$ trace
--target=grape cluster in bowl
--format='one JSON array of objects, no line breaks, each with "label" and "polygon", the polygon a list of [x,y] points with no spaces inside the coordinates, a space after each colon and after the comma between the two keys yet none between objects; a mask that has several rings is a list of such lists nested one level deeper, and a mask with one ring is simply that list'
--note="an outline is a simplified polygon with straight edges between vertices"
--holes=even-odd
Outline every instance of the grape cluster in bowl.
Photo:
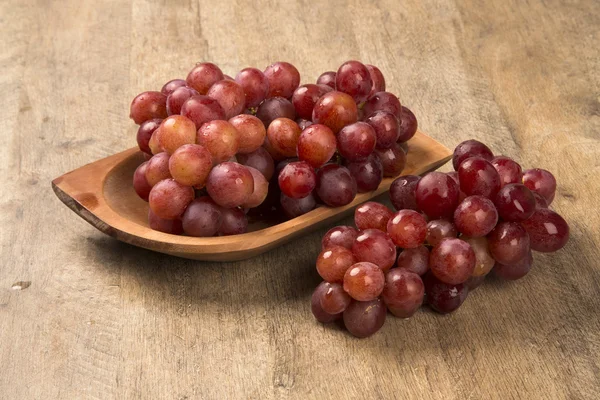
[{"label": "grape cluster in bowl", "polygon": [[265,69],[245,68],[232,79],[213,63],[199,63],[189,73],[186,79],[175,79],[166,83],[160,91],[147,91],[136,96],[131,103],[130,116],[139,127],[137,137],[138,146],[148,159],[137,168],[133,177],[133,187],[140,198],[149,202],[148,222],[151,228],[166,233],[203,237],[245,233],[248,228],[248,214],[276,221],[280,217],[293,218],[309,212],[319,204],[335,207],[349,204],[358,192],[375,191],[384,177],[395,177],[401,173],[406,163],[406,143],[417,131],[417,121],[413,113],[401,104],[395,95],[385,91],[385,78],[377,67],[348,60],[336,71],[322,73],[315,84],[300,85],[300,74],[294,66],[286,62],[276,62]]},{"label": "grape cluster in bowl", "polygon": [[350,333],[358,337],[366,337],[378,331],[384,324],[388,310],[396,317],[409,318],[425,303],[438,313],[451,313],[461,306],[469,293],[480,285],[492,270],[500,279],[516,280],[525,276],[533,266],[532,251],[553,252],[562,248],[569,240],[569,226],[561,216],[548,208],[555,196],[556,180],[550,172],[543,169],[523,170],[517,162],[505,156],[495,156],[487,146],[475,140],[469,140],[457,145],[452,160],[455,171],[449,173],[431,172],[422,177],[409,175],[397,178],[390,187],[389,194],[396,213],[381,203],[368,202],[355,209],[355,228],[348,226],[334,227],[325,234],[316,264],[317,271],[324,280],[314,291],[311,301],[312,312],[318,321],[325,323],[341,319]]}]

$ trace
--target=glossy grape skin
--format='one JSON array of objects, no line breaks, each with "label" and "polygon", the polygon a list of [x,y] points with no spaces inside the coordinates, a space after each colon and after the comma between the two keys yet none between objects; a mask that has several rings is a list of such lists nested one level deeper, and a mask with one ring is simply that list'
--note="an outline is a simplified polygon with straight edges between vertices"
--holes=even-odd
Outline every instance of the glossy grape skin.
[{"label": "glossy grape skin", "polygon": [[196,90],[188,87],[180,87],[175,89],[172,93],[168,95],[166,102],[167,115],[177,115],[181,114],[181,110],[184,103],[190,98],[194,96],[199,94]]},{"label": "glossy grape skin", "polygon": [[389,191],[390,200],[396,210],[409,209],[419,211],[416,203],[415,192],[417,184],[421,178],[420,176],[410,175],[405,175],[394,180],[391,185]]},{"label": "glossy grape skin", "polygon": [[182,222],[180,219],[165,219],[158,217],[150,208],[148,211],[148,224],[151,229],[165,233],[179,235],[183,233]]},{"label": "glossy grape skin", "polygon": [[206,95],[216,100],[224,111],[226,119],[229,119],[241,113],[245,107],[245,96],[243,88],[235,81],[222,79],[222,80],[217,82],[210,87]]},{"label": "glossy grape skin", "polygon": [[256,111],[256,117],[259,119],[268,127],[272,121],[278,118],[288,118],[292,120],[296,119],[296,111],[288,99],[284,99],[283,97],[273,97],[264,100],[260,105]]},{"label": "glossy grape skin", "polygon": [[467,298],[469,291],[468,287],[464,284],[447,284],[437,279],[432,273],[428,273],[423,279],[428,305],[434,310],[443,314],[451,313],[460,307]]},{"label": "glossy grape skin", "polygon": [[317,177],[313,168],[306,162],[301,161],[299,162],[293,162],[286,165],[279,175],[278,180],[279,186],[282,192],[287,196],[296,199],[302,198],[308,196],[313,191],[316,186],[316,181]]},{"label": "glossy grape skin", "polygon": [[376,147],[380,149],[386,149],[391,147],[398,139],[400,132],[400,124],[397,118],[392,114],[388,112],[376,112],[365,121],[373,128],[376,135]]},{"label": "glossy grape skin", "polygon": [[320,304],[323,310],[324,311],[329,314],[337,314],[343,312],[347,307],[350,303],[352,299],[344,290],[341,284],[337,283],[329,283],[329,281],[326,285],[326,289],[322,292],[320,300]]},{"label": "glossy grape skin", "polygon": [[169,159],[169,171],[172,177],[178,182],[184,185],[198,187],[203,187],[213,166],[211,154],[207,149],[200,145],[192,144],[187,144],[178,148]]},{"label": "glossy grape skin", "polygon": [[275,62],[265,69],[264,74],[269,83],[268,97],[275,97],[280,96],[286,98],[291,97],[295,89],[299,86],[300,80],[300,75],[297,69],[292,64],[285,62]]},{"label": "glossy grape skin", "polygon": [[498,223],[496,227],[490,233],[487,237],[488,241],[488,247],[493,258],[497,261],[503,264],[513,264],[523,259],[529,251],[530,247],[530,238],[526,230],[521,224],[513,222],[503,222]]},{"label": "glossy grape skin", "polygon": [[343,314],[344,325],[349,332],[354,336],[360,338],[365,338],[372,335],[381,329],[385,322],[386,316],[387,314],[385,305],[381,299],[376,299],[374,300],[365,302],[357,301],[352,301]]},{"label": "glossy grape skin", "polygon": [[172,178],[169,169],[169,155],[163,152],[155,155],[149,160],[146,167],[145,176],[148,184],[152,187],[160,181],[165,179]]},{"label": "glossy grape skin", "polygon": [[136,169],[133,176],[133,186],[136,193],[139,197],[145,201],[148,201],[148,197],[152,187],[148,182],[145,175],[148,162],[146,161],[139,165]]},{"label": "glossy grape skin", "polygon": [[297,88],[294,92],[291,100],[296,112],[297,116],[304,119],[309,120],[312,118],[313,109],[318,99],[326,93],[333,91],[333,89],[326,85],[306,84]]},{"label": "glossy grape skin", "polygon": [[316,200],[312,193],[302,198],[297,199],[291,198],[287,196],[283,193],[281,193],[280,198],[280,203],[282,208],[285,215],[290,219],[303,215],[313,210],[316,206]]},{"label": "glossy grape skin", "polygon": [[356,104],[352,97],[339,91],[332,91],[323,95],[316,103],[313,109],[312,119],[313,123],[319,123],[327,126],[336,134],[345,126],[355,123],[358,119],[358,109]]},{"label": "glossy grape skin", "polygon": [[271,122],[271,123],[268,127],[266,135],[271,146],[279,153],[286,157],[295,157],[296,155],[298,141],[302,131],[296,122],[287,118],[277,118]]},{"label": "glossy grape skin", "polygon": [[426,238],[427,226],[427,222],[421,214],[413,210],[400,210],[389,219],[387,226],[387,232],[390,237],[396,246],[407,249],[408,248],[414,248],[423,244]]},{"label": "glossy grape skin", "polygon": [[429,173],[420,179],[415,190],[415,196],[417,207],[432,219],[447,218],[451,218],[458,204],[458,199],[459,191],[458,184],[452,178],[445,174],[440,172],[435,171]]},{"label": "glossy grape skin", "polygon": [[392,314],[400,318],[409,318],[422,306],[425,291],[423,282],[419,275],[406,269],[395,268],[388,271],[385,276],[385,285],[382,294],[382,299]]},{"label": "glossy grape skin", "polygon": [[484,144],[476,140],[471,139],[460,143],[455,149],[453,153],[452,163],[455,170],[458,171],[460,164],[467,159],[471,157],[479,157],[491,162],[494,157],[492,151]]},{"label": "glossy grape skin", "polygon": [[503,264],[496,262],[493,268],[495,275],[503,279],[508,280],[516,280],[520,279],[528,274],[532,267],[533,263],[533,258],[532,253],[530,250],[526,257],[519,261],[513,264],[509,265]]},{"label": "glossy grape skin", "polygon": [[237,153],[239,146],[239,133],[232,124],[224,120],[214,120],[204,124],[198,129],[196,137],[196,142],[200,145],[204,146],[212,155],[213,164],[217,164],[228,160]]},{"label": "glossy grape skin", "polygon": [[357,192],[357,187],[356,182],[348,170],[348,169],[335,164],[327,164],[318,171],[317,180],[316,192],[320,199],[327,205],[331,207],[339,207],[348,204],[354,200]]},{"label": "glossy grape skin", "polygon": [[153,212],[159,217],[165,219],[174,219],[180,216],[184,211],[188,205],[194,198],[194,192],[192,188],[181,184],[172,179],[164,179],[154,185],[149,195],[149,205]]},{"label": "glossy grape skin", "polygon": [[370,72],[365,65],[355,60],[351,60],[344,63],[340,66],[336,74],[336,90],[349,94],[358,103],[365,101],[368,97],[371,91],[373,84]]},{"label": "glossy grape skin", "polygon": [[196,95],[191,97],[182,105],[180,114],[188,118],[193,121],[198,129],[204,124],[216,120],[225,120],[225,113],[224,111],[217,101],[207,96],[200,95]]},{"label": "glossy grape skin", "polygon": [[160,147],[170,155],[174,153],[178,148],[186,144],[194,144],[196,140],[196,128],[194,123],[189,119],[180,115],[175,115],[167,117],[163,120],[159,128],[160,132],[158,139]]},{"label": "glossy grape skin", "polygon": [[200,237],[211,237],[217,234],[223,221],[223,209],[216,205],[212,199],[207,196],[203,196],[196,199],[191,202],[186,209],[181,218],[184,232],[189,236]]},{"label": "glossy grape skin", "polygon": [[454,213],[454,223],[459,232],[465,235],[473,237],[481,237],[487,235],[496,225],[498,221],[498,212],[492,201],[482,196],[469,196],[462,201],[457,207]]},{"label": "glossy grape skin", "polygon": [[387,234],[381,231],[374,229],[367,229],[359,233],[352,246],[352,251],[357,261],[364,262],[370,262],[380,267],[384,272],[390,269],[396,261],[396,248],[394,244]]},{"label": "glossy grape skin", "polygon": [[475,267],[473,271],[472,276],[483,276],[489,273],[489,271],[494,267],[495,261],[489,252],[489,248],[488,241],[486,237],[476,237],[461,236],[460,239],[468,243],[474,251],[476,259]]},{"label": "glossy grape skin", "polygon": [[188,84],[185,80],[181,79],[174,79],[165,83],[161,89],[161,93],[162,93],[167,96],[171,94],[174,90],[180,87],[184,87]]},{"label": "glossy grape skin", "polygon": [[245,213],[241,209],[237,208],[221,208],[222,218],[222,222],[219,228],[217,233],[221,236],[226,236],[246,233],[248,228],[248,220]]},{"label": "glossy grape skin", "polygon": [[383,166],[381,161],[376,154],[371,154],[367,159],[348,163],[346,166],[356,181],[358,194],[376,190],[383,179]]},{"label": "glossy grape skin", "polygon": [[536,210],[542,208],[548,208],[548,203],[546,199],[541,195],[538,193],[534,191],[532,191],[532,193],[536,201]]},{"label": "glossy grape skin", "polygon": [[263,145],[266,135],[266,130],[263,123],[259,119],[254,116],[246,114],[241,114],[232,118],[228,121],[236,130],[238,133],[238,146],[237,153],[246,154],[254,152],[259,149]]},{"label": "glossy grape skin", "polygon": [[518,222],[526,220],[532,215],[536,208],[536,200],[532,192],[525,186],[521,184],[506,184],[497,194],[494,202],[500,216],[503,220],[513,222]]},{"label": "glossy grape skin", "polygon": [[139,125],[143,122],[153,119],[163,119],[167,117],[166,104],[166,97],[163,93],[154,91],[147,91],[139,94],[133,99],[130,108],[130,118],[134,120],[135,123]]},{"label": "glossy grape skin", "polygon": [[491,163],[497,171],[500,177],[502,187],[508,184],[515,183],[521,183],[523,175],[521,166],[516,162],[508,157],[502,156],[497,156],[492,159]]},{"label": "glossy grape skin", "polygon": [[422,245],[409,249],[404,249],[399,255],[396,264],[398,268],[407,270],[421,276],[425,274],[429,269],[429,259],[430,253],[427,247],[423,245]]},{"label": "glossy grape skin", "polygon": [[336,77],[336,72],[332,71],[327,71],[320,75],[317,80],[316,83],[326,85],[330,87],[335,90],[336,86],[335,87]]},{"label": "glossy grape skin", "polygon": [[243,205],[248,199],[254,191],[254,183],[252,174],[246,167],[240,164],[232,162],[223,162],[212,169],[209,175],[206,186],[208,193],[213,200],[219,205],[226,208],[231,208]]},{"label": "glossy grape skin", "polygon": [[357,122],[346,126],[340,130],[337,136],[337,145],[339,153],[348,160],[355,161],[366,159],[375,149],[377,137],[373,128],[368,124],[364,122]]},{"label": "glossy grape skin", "polygon": [[543,196],[546,200],[548,205],[550,205],[554,199],[557,185],[556,180],[552,173],[543,169],[538,168],[534,169],[530,169],[523,172],[523,184],[531,190],[536,192]]},{"label": "glossy grape skin", "polygon": [[438,245],[441,240],[445,238],[456,238],[458,235],[458,231],[454,223],[444,219],[439,219],[435,220],[432,220],[427,223],[426,241],[429,245],[434,246]]},{"label": "glossy grape skin", "polygon": [[388,222],[393,215],[391,210],[383,204],[370,201],[372,202],[367,202],[356,208],[354,216],[355,225],[359,230],[372,229],[377,229],[383,232],[386,232]]},{"label": "glossy grape skin", "polygon": [[460,188],[467,196],[479,195],[493,200],[501,187],[499,174],[489,161],[478,157],[470,157],[461,163],[458,169]]},{"label": "glossy grape skin", "polygon": [[219,67],[212,63],[205,62],[197,64],[189,73],[186,79],[187,85],[195,90],[202,95],[206,94],[211,86],[217,82],[224,79],[224,76]]},{"label": "glossy grape skin", "polygon": [[332,131],[327,126],[320,124],[312,124],[301,132],[297,144],[297,154],[300,160],[308,162],[312,167],[317,168],[321,167],[331,159],[335,152],[336,148],[336,138]]},{"label": "glossy grape skin", "polygon": [[311,310],[314,316],[319,322],[324,323],[329,323],[341,318],[343,314],[337,314],[333,315],[326,313],[323,309],[321,305],[321,299],[323,294],[327,289],[329,287],[327,282],[322,282],[314,291],[311,297]]},{"label": "glossy grape skin", "polygon": [[242,87],[245,94],[245,107],[249,108],[258,106],[267,96],[269,91],[269,82],[263,72],[256,68],[246,68],[239,71],[234,80]]},{"label": "glossy grape skin", "polygon": [[530,218],[522,222],[522,225],[529,234],[531,249],[540,252],[553,252],[559,250],[568,242],[570,233],[569,225],[559,214],[546,208],[541,208],[536,210]]},{"label": "glossy grape skin", "polygon": [[151,155],[153,154],[149,146],[149,142],[153,134],[160,125],[162,121],[161,119],[153,119],[142,122],[138,130],[136,138],[139,147],[141,151],[147,154]]},{"label": "glossy grape skin", "polygon": [[372,82],[372,86],[370,91],[369,96],[373,95],[375,93],[385,91],[386,85],[385,79],[380,69],[373,65],[365,64],[365,66],[369,72]]},{"label": "glossy grape skin", "polygon": [[350,226],[340,225],[341,226],[336,226],[327,231],[321,240],[321,249],[325,249],[331,246],[341,246],[351,250],[355,239],[358,235],[358,231],[354,228]]},{"label": "glossy grape skin", "polygon": [[432,272],[439,280],[448,284],[457,284],[465,282],[473,273],[476,262],[476,257],[474,252],[470,245],[466,242],[456,238],[445,238],[438,245],[432,248],[430,255],[430,261],[429,265]]},{"label": "glossy grape skin", "polygon": [[252,193],[250,196],[242,205],[243,208],[251,208],[258,207],[266,199],[268,192],[269,187],[269,183],[261,172],[254,168],[250,167],[246,167],[251,173],[253,177],[254,184],[254,188]]},{"label": "glossy grape skin", "polygon": [[360,301],[368,301],[376,299],[380,295],[383,290],[385,282],[384,273],[380,267],[370,262],[358,262],[348,268],[343,279],[343,289],[354,299]]},{"label": "glossy grape skin", "polygon": [[369,117],[373,114],[378,111],[384,111],[389,112],[396,116],[397,118],[401,119],[401,104],[398,98],[392,93],[383,91],[384,92],[379,92],[372,95],[368,98],[363,108],[365,118]]},{"label": "glossy grape skin", "polygon": [[470,293],[476,289],[483,284],[484,280],[485,282],[486,275],[481,275],[483,276],[471,276],[463,285],[467,287]]},{"label": "glossy grape skin", "polygon": [[404,169],[406,165],[406,154],[402,148],[398,143],[394,143],[389,149],[375,149],[375,152],[378,156],[382,162],[383,170],[384,177],[395,177],[401,174]]},{"label": "glossy grape skin", "polygon": [[352,252],[346,247],[335,245],[328,245],[327,247],[323,247],[323,249],[317,258],[316,267],[318,273],[326,282],[342,282],[345,274],[348,269],[357,262]]},{"label": "glossy grape skin", "polygon": [[401,109],[399,133],[397,141],[401,143],[407,142],[409,140],[415,135],[418,127],[418,122],[415,115],[411,110],[404,106],[402,106]]},{"label": "glossy grape skin", "polygon": [[273,159],[267,151],[263,147],[259,147],[257,150],[247,154],[237,154],[236,157],[239,163],[246,166],[254,168],[261,172],[268,181],[270,180],[274,173],[275,167]]}]

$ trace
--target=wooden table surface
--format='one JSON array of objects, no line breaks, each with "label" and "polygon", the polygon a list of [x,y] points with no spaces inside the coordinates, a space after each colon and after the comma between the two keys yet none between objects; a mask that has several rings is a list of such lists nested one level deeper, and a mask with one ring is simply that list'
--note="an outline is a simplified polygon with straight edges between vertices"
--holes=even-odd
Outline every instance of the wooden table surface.
[{"label": "wooden table surface", "polygon": [[[439,399],[522,398],[563,399],[597,399],[600,391],[600,220],[598,198],[600,191],[600,16],[596,0],[462,1],[423,0],[339,1],[54,1],[6,0],[0,3],[0,122],[2,137],[0,148],[0,399],[233,399],[392,398]],[[127,114],[130,101],[137,92],[160,88],[164,81],[184,76],[196,61],[211,60],[232,76],[247,65],[262,68],[280,59],[298,66],[304,83],[352,58],[380,66],[390,87],[416,113],[422,129],[451,148],[464,139],[476,138],[527,166],[552,170],[560,183],[553,207],[571,223],[571,241],[556,254],[537,254],[534,269],[525,279],[511,284],[492,280],[474,293],[454,315],[442,316],[423,310],[408,321],[389,317],[382,330],[370,339],[358,340],[343,331],[316,323],[309,310],[310,293],[320,280],[313,265],[324,229],[256,258],[236,263],[204,263],[164,256],[117,242],[95,230],[60,203],[50,188],[50,179],[84,164],[135,145],[135,129]]]}]

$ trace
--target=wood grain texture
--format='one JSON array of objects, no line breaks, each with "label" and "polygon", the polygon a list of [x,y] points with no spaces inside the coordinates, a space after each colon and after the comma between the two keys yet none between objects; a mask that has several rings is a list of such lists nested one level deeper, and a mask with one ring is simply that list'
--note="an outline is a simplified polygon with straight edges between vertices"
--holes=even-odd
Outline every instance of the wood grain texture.
[{"label": "wood grain texture", "polygon": [[[0,362],[0,398],[13,399],[172,399],[292,399],[357,398],[474,399],[486,398],[595,399],[600,391],[600,242],[598,198],[600,191],[600,16],[596,0],[477,1],[473,0],[342,1],[152,1],[148,0],[64,1],[7,0],[0,3],[0,102],[3,145],[0,149]],[[319,280],[313,265],[324,229],[247,261],[218,264],[178,259],[126,245],[105,236],[74,215],[56,199],[47,182],[65,172],[133,145],[135,128],[127,118],[129,100],[140,91],[159,87],[165,80],[183,76],[195,61],[211,59],[231,75],[245,66],[264,67],[274,60],[287,60],[298,66],[306,83],[350,58],[380,65],[391,89],[416,113],[423,130],[450,148],[472,136],[488,142],[496,152],[515,157],[525,166],[552,169],[560,183],[554,206],[571,224],[572,239],[559,254],[537,254],[533,272],[524,280],[509,284],[493,280],[474,292],[456,314],[443,317],[424,310],[408,321],[389,318],[377,336],[359,341],[339,329],[316,324],[309,312],[309,296]]]}]

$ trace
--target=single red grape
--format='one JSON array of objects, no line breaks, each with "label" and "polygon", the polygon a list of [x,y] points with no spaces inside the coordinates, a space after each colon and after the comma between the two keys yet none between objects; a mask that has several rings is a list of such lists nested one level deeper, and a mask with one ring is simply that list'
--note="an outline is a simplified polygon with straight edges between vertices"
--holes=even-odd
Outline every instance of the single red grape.
[{"label": "single red grape", "polygon": [[206,186],[208,193],[213,200],[219,205],[226,208],[231,208],[240,206],[245,203],[254,191],[254,183],[252,174],[246,167],[240,164],[232,162],[223,162],[212,169],[209,175]]},{"label": "single red grape", "polygon": [[295,89],[299,86],[300,80],[300,75],[297,69],[292,64],[285,62],[276,62],[265,69],[264,74],[269,83],[268,97],[275,97],[280,96],[286,98],[291,97]]},{"label": "single red grape", "polygon": [[334,155],[336,148],[336,138],[332,131],[327,126],[320,124],[312,124],[301,132],[297,144],[297,154],[300,160],[307,161],[313,168],[319,168],[329,161]]},{"label": "single red grape", "polygon": [[385,91],[386,85],[385,79],[380,69],[374,65],[364,64],[368,70],[371,77],[372,83],[372,87],[369,96],[379,92]]},{"label": "single red grape", "polygon": [[489,250],[494,259],[499,262],[505,264],[513,264],[523,259],[529,251],[530,247],[530,238],[526,230],[521,224],[513,222],[506,222],[502,221],[490,233],[487,237]]},{"label": "single red grape", "polygon": [[427,226],[427,222],[421,214],[413,210],[400,210],[389,219],[387,226],[387,232],[390,237],[396,246],[403,248],[414,248],[423,244],[426,238]]},{"label": "single red grape", "polygon": [[493,268],[495,261],[491,255],[487,238],[485,237],[469,237],[463,235],[460,239],[466,242],[470,245],[473,250],[475,254],[476,260],[475,268],[471,276],[483,276],[489,273],[489,271]]},{"label": "single red grape", "polygon": [[152,187],[160,181],[165,179],[172,178],[169,169],[169,155],[164,152],[155,155],[149,160],[146,168],[145,175],[148,184]]},{"label": "single red grape", "polygon": [[211,153],[206,148],[200,145],[192,144],[187,144],[178,148],[172,155],[169,160],[169,171],[172,177],[180,183],[188,186],[203,187],[213,166]]},{"label": "single red grape", "polygon": [[174,219],[180,216],[185,210],[188,205],[194,198],[194,190],[189,186],[182,185],[173,179],[164,179],[154,185],[149,195],[149,205],[153,212],[159,217],[165,219]]},{"label": "single red grape", "polygon": [[359,301],[352,301],[343,314],[344,325],[353,336],[360,338],[364,338],[372,335],[378,331],[384,325],[387,313],[386,308],[382,300],[376,298],[375,300],[363,302]]},{"label": "single red grape", "polygon": [[346,126],[339,131],[337,138],[337,144],[339,153],[348,160],[355,161],[366,159],[375,149],[377,137],[373,128],[368,124],[364,122],[357,122]]},{"label": "single red grape", "polygon": [[335,164],[327,164],[318,171],[317,180],[316,192],[320,199],[327,205],[331,207],[339,207],[351,203],[355,198],[357,191],[357,187],[356,182],[348,170],[348,169]]},{"label": "single red grape", "polygon": [[380,149],[387,149],[397,142],[400,132],[400,123],[394,115],[388,112],[376,112],[368,118],[366,121],[374,130],[376,134],[376,147]]},{"label": "single red grape", "polygon": [[240,234],[246,233],[248,228],[248,220],[245,213],[241,209],[237,208],[221,208],[222,218],[222,222],[219,228],[217,233],[221,236],[235,235]]},{"label": "single red grape", "polygon": [[190,98],[194,96],[199,94],[196,90],[188,87],[180,87],[175,89],[172,93],[168,95],[166,102],[167,115],[177,115],[181,114],[181,110],[184,103]]},{"label": "single red grape", "polygon": [[495,205],[501,218],[506,221],[517,222],[523,221],[527,219],[532,215],[536,208],[536,200],[532,192],[523,184],[513,184],[511,183],[504,186],[497,194],[495,200]]},{"label": "single red grape", "polygon": [[265,179],[270,180],[274,173],[275,168],[273,159],[267,151],[263,147],[259,147],[258,149],[250,153],[242,154],[238,153],[236,157],[239,163],[246,166],[255,168],[259,171],[264,175]]},{"label": "single red grape", "polygon": [[206,95],[216,100],[224,111],[226,119],[229,119],[241,113],[244,109],[246,100],[244,90],[236,81],[222,79],[222,80],[217,82],[210,87]]},{"label": "single red grape", "polygon": [[367,99],[372,88],[373,84],[369,70],[365,65],[357,61],[352,60],[346,62],[340,66],[336,74],[336,90],[349,94],[358,103],[366,100]]},{"label": "single red grape", "polygon": [[346,248],[351,249],[355,239],[358,235],[358,231],[354,228],[349,226],[337,226],[327,231],[322,240],[322,249],[325,249],[331,246],[341,246]]},{"label": "single red grape", "polygon": [[223,213],[224,209],[220,207],[208,196],[203,196],[192,201],[185,211],[182,217],[183,229],[186,234],[190,236],[201,237],[213,237],[219,230],[223,221]]},{"label": "single red grape", "polygon": [[328,286],[327,282],[322,282],[315,290],[312,295],[311,300],[311,310],[314,316],[319,322],[324,323],[329,323],[341,318],[343,314],[337,314],[333,315],[326,313],[323,309],[321,305],[321,300],[323,293],[327,290]]},{"label": "single red grape", "polygon": [[161,89],[161,93],[162,93],[167,96],[168,96],[176,89],[180,87],[184,87],[188,84],[185,80],[181,79],[174,79],[165,83]]},{"label": "single red grape", "polygon": [[458,197],[459,191],[458,184],[449,176],[441,172],[434,171],[429,173],[420,179],[415,190],[415,197],[418,209],[422,210],[429,217],[433,219],[446,218],[451,218],[458,204]]},{"label": "single red grape", "polygon": [[307,213],[313,210],[316,206],[316,202],[315,198],[312,193],[305,197],[297,199],[291,198],[287,196],[282,192],[280,195],[280,203],[285,215],[291,219]]},{"label": "single red grape", "polygon": [[363,108],[364,116],[368,118],[373,114],[378,111],[384,111],[389,112],[396,116],[397,118],[401,119],[401,104],[398,98],[393,94],[389,92],[382,91],[374,94],[369,97],[366,102]]},{"label": "single red grape", "polygon": [[239,138],[238,153],[245,154],[251,153],[256,151],[263,145],[266,135],[266,130],[261,120],[254,116],[246,114],[240,114],[230,119],[229,122],[239,133]]},{"label": "single red grape", "polygon": [[204,62],[206,63],[198,63],[189,73],[186,79],[187,85],[195,90],[202,95],[206,94],[212,85],[217,82],[224,79],[224,75],[218,66],[212,63]]},{"label": "single red grape", "polygon": [[236,76],[235,81],[242,87],[245,94],[245,107],[256,107],[267,97],[269,90],[269,82],[263,72],[256,68],[244,68]]},{"label": "single red grape", "polygon": [[248,199],[243,203],[241,207],[246,209],[251,208],[257,207],[264,202],[268,194],[269,183],[264,176],[260,171],[252,167],[247,166],[246,168],[250,171],[253,177],[254,184],[254,188],[252,193]]},{"label": "single red grape", "polygon": [[359,233],[352,246],[352,251],[355,257],[359,261],[370,262],[380,267],[384,272],[391,268],[396,261],[396,247],[393,242],[386,233],[375,229],[367,229]]},{"label": "single red grape", "polygon": [[383,173],[385,177],[395,177],[399,175],[404,169],[406,165],[406,154],[399,144],[395,142],[390,149],[375,149],[375,153],[377,154],[381,161],[383,166]]},{"label": "single red grape", "polygon": [[407,270],[415,273],[418,275],[424,275],[429,269],[429,258],[430,254],[428,249],[425,245],[421,245],[414,248],[408,249],[404,249],[399,255],[396,264],[398,268]]},{"label": "single red grape", "polygon": [[366,160],[356,161],[347,163],[346,166],[355,179],[357,186],[357,191],[360,193],[369,192],[377,189],[383,178],[383,166],[379,157],[373,153]]},{"label": "single red grape", "polygon": [[346,271],[357,262],[351,250],[345,247],[335,245],[331,245],[322,248],[323,249],[317,258],[316,265],[317,272],[325,281],[332,282],[342,282]]},{"label": "single red grape", "polygon": [[394,180],[391,185],[389,190],[389,194],[391,202],[396,209],[396,210],[409,209],[419,211],[416,203],[415,192],[417,184],[421,178],[420,176],[410,175],[405,175]]},{"label": "single red grape", "polygon": [[282,192],[287,196],[296,199],[306,197],[313,191],[316,186],[316,181],[317,177],[312,166],[305,162],[302,161],[298,162],[293,162],[286,165],[279,175],[278,180],[279,186]]},{"label": "single red grape", "polygon": [[293,157],[297,155],[297,147],[299,138],[302,132],[297,123],[293,120],[286,118],[277,118],[271,122],[267,130],[267,135],[270,145],[278,152],[286,157]]},{"label": "single red grape", "polygon": [[448,284],[457,284],[465,282],[472,274],[474,270],[476,261],[475,254],[469,243],[456,238],[445,238],[431,250],[430,259],[430,268],[433,274],[440,280]]},{"label": "single red grape", "polygon": [[134,98],[130,106],[130,118],[134,120],[135,123],[139,125],[143,122],[153,119],[163,119],[167,117],[166,104],[166,97],[163,93],[154,91],[148,91],[141,93]]},{"label": "single red grape", "polygon": [[557,185],[556,180],[552,173],[543,169],[538,168],[534,169],[531,169],[524,171],[523,178],[523,184],[531,190],[536,192],[543,196],[546,200],[548,205],[550,205],[554,199]]},{"label": "single red grape", "polygon": [[458,169],[459,176],[460,188],[467,196],[479,195],[493,200],[501,187],[499,174],[489,161],[479,157],[470,157],[461,163]]},{"label": "single red grape", "polygon": [[320,301],[321,306],[324,311],[330,314],[337,314],[343,312],[347,307],[350,303],[352,299],[344,290],[341,284],[337,283],[330,283],[328,282],[325,289],[322,293]]},{"label": "single red grape", "polygon": [[272,97],[264,100],[259,106],[256,113],[256,117],[260,119],[267,128],[270,125],[272,121],[278,118],[287,118],[292,120],[296,120],[296,112],[291,102],[285,98],[281,97]]},{"label": "single red grape", "polygon": [[298,117],[309,120],[312,118],[313,109],[318,99],[326,93],[330,92],[334,89],[326,85],[306,84],[297,88],[294,92],[291,100]]},{"label": "single red grape", "polygon": [[148,197],[152,187],[148,182],[146,178],[146,169],[148,164],[148,160],[139,165],[136,169],[133,176],[133,186],[135,191],[139,197],[145,201],[148,201]]},{"label": "single red grape", "polygon": [[401,318],[410,318],[422,305],[425,291],[423,282],[419,275],[405,269],[395,268],[388,271],[385,276],[385,285],[382,294],[382,299],[392,314]]},{"label": "single red grape", "polygon": [[432,273],[428,273],[423,280],[427,301],[430,307],[436,311],[443,314],[450,313],[459,308],[467,298],[469,290],[465,284],[448,284],[438,280]]},{"label": "single red grape", "polygon": [[433,246],[437,246],[442,239],[449,238],[456,238],[458,235],[458,231],[455,224],[447,220],[443,219],[438,219],[436,220],[432,220],[427,223],[426,241],[429,245]]},{"label": "single red grape", "polygon": [[457,207],[454,213],[454,223],[459,232],[465,235],[473,237],[479,237],[486,236],[496,225],[498,221],[498,212],[492,201],[482,196],[469,196],[462,201]]},{"label": "single red grape", "polygon": [[521,183],[523,175],[521,166],[516,162],[510,158],[503,156],[497,156],[492,159],[491,162],[494,167],[497,171],[500,177],[501,182],[501,186],[513,183]]},{"label": "single red grape", "polygon": [[326,85],[330,87],[335,90],[336,72],[332,71],[327,71],[320,75],[317,80],[316,83]]},{"label": "single red grape", "polygon": [[359,262],[347,268],[343,280],[343,289],[354,299],[360,301],[368,301],[376,299],[380,295],[383,290],[385,282],[384,273],[380,267],[370,262]]},{"label": "single red grape", "polygon": [[151,155],[153,154],[149,146],[149,142],[153,134],[160,125],[162,121],[161,119],[151,119],[141,123],[137,133],[137,137],[136,137],[138,145],[141,151],[147,154]]},{"label": "single red grape", "polygon": [[215,120],[225,120],[225,113],[224,111],[217,101],[207,96],[200,95],[196,95],[189,98],[183,104],[181,108],[181,115],[186,117],[193,121],[198,129],[205,123]]},{"label": "single red grape", "polygon": [[468,140],[460,143],[455,149],[453,155],[452,161],[454,169],[458,171],[460,164],[467,159],[473,157],[479,157],[484,159],[490,161],[494,158],[492,151],[484,144],[476,140]]},{"label": "single red grape", "polygon": [[172,154],[180,147],[187,144],[194,144],[196,141],[196,128],[194,122],[184,116],[178,115],[174,115],[168,117],[163,120],[159,128],[160,132],[158,139],[160,147],[166,151],[170,155]]},{"label": "single red grape", "polygon": [[314,123],[318,123],[326,125],[336,134],[344,127],[358,121],[358,108],[353,98],[347,94],[339,91],[333,91],[323,95],[316,103],[313,109],[312,120]]},{"label": "single red grape", "polygon": [[559,250],[566,244],[569,239],[569,227],[566,221],[557,213],[546,208],[541,208],[536,210],[530,218],[521,223],[529,235],[531,247],[533,250],[541,252],[553,252]]},{"label": "single red grape", "polygon": [[354,216],[355,225],[359,230],[372,229],[377,229],[386,232],[389,220],[393,215],[392,211],[387,207],[380,203],[370,201],[356,208]]},{"label": "single red grape", "polygon": [[211,154],[213,163],[216,164],[229,160],[237,153],[239,147],[240,135],[236,128],[230,122],[223,120],[215,120],[203,124],[198,130],[196,136],[196,142],[200,145],[204,146]]},{"label": "single red grape", "polygon": [[416,117],[412,111],[406,107],[402,106],[399,120],[400,122],[399,133],[397,141],[402,143],[406,142],[412,138],[416,133],[418,127],[418,123]]}]

